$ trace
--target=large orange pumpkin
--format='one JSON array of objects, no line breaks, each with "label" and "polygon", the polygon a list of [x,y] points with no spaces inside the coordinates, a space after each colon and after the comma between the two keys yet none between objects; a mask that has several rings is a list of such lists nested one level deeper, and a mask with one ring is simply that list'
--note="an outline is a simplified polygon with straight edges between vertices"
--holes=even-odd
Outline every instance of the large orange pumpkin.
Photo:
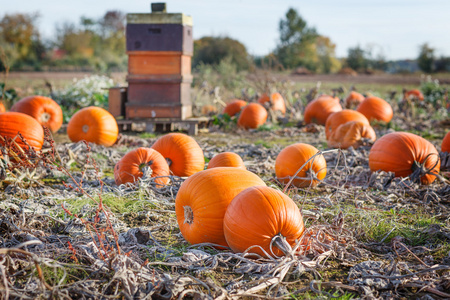
[{"label": "large orange pumpkin", "polygon": [[325,129],[326,138],[328,139],[335,130],[341,125],[348,122],[352,121],[356,121],[361,122],[368,125],[370,124],[367,118],[361,113],[357,111],[346,109],[344,109],[344,110],[333,113],[329,116],[326,122]]},{"label": "large orange pumpkin", "polygon": [[238,168],[243,169],[245,170],[246,168],[242,159],[239,155],[233,152],[224,152],[216,155],[209,161],[207,169],[209,169],[219,167],[234,167]]},{"label": "large orange pumpkin", "polygon": [[199,172],[189,177],[186,181],[182,183],[176,197],[175,203],[175,207],[178,225],[183,236],[190,244],[207,243],[212,243],[224,246],[227,246],[223,230],[223,218],[229,204],[235,196],[245,189],[252,186],[262,186],[266,184],[256,175],[248,171],[236,168],[222,167],[218,167]]},{"label": "large orange pumpkin", "polygon": [[162,187],[169,182],[170,169],[166,161],[162,155],[155,150],[150,148],[141,147],[128,152],[128,153],[123,156],[115,166],[114,173],[115,181],[117,185],[128,183],[133,183],[143,176],[144,168],[149,168],[152,170],[151,177],[159,177],[154,180],[157,187]]},{"label": "large orange pumpkin", "polygon": [[343,110],[339,102],[339,98],[334,98],[327,95],[323,95],[318,98],[312,101],[306,106],[304,114],[304,120],[305,124],[316,123],[324,126],[329,115],[335,112]]},{"label": "large orange pumpkin", "polygon": [[355,91],[351,91],[350,93],[345,100],[345,104],[346,108],[356,107],[357,106],[365,99],[364,95],[361,94]]},{"label": "large orange pumpkin", "polygon": [[226,211],[223,222],[225,238],[230,248],[237,253],[242,253],[250,247],[249,252],[258,254],[266,258],[267,256],[264,251],[271,256],[280,256],[284,255],[284,246],[278,247],[280,241],[284,239],[291,247],[295,245],[302,235],[304,231],[304,225],[302,216],[299,209],[292,199],[281,192],[272,188],[265,186],[254,186],[246,189],[239,193],[231,202]]},{"label": "large orange pumpkin", "polygon": [[229,115],[229,116],[233,116],[237,114],[241,111],[241,109],[247,105],[247,102],[243,100],[235,99],[234,99],[226,105],[223,112],[225,115],[225,113]]},{"label": "large orange pumpkin", "polygon": [[416,89],[411,89],[413,90],[406,91],[405,89],[404,94],[405,99],[412,100],[420,100],[420,101],[424,100],[424,96],[420,90]]},{"label": "large orange pumpkin", "polygon": [[371,122],[375,120],[384,122],[389,123],[393,116],[393,111],[391,105],[383,99],[378,97],[372,96],[367,98],[362,102],[360,104],[356,110],[366,116],[367,119]]},{"label": "large orange pumpkin", "polygon": [[274,111],[279,111],[284,115],[286,111],[286,107],[285,102],[283,98],[280,93],[273,93],[269,95],[265,93],[258,99],[258,103],[259,103],[264,106],[266,103],[270,103],[270,108]]},{"label": "large orange pumpkin", "polygon": [[394,132],[383,136],[374,143],[369,154],[369,166],[372,171],[379,171],[394,172],[396,177],[406,177],[412,175],[414,180],[420,176],[421,184],[430,184],[435,180],[436,176],[428,173],[438,173],[440,169],[439,155],[435,147],[429,142],[423,138],[414,134],[405,132]]},{"label": "large orange pumpkin", "polygon": [[334,130],[327,140],[329,147],[346,149],[350,147],[357,148],[367,142],[374,142],[376,139],[376,133],[370,125],[360,121],[350,121],[339,126]]},{"label": "large orange pumpkin", "polygon": [[119,132],[117,123],[114,117],[109,112],[102,108],[93,106],[87,107],[80,110],[73,115],[70,120],[67,127],[67,134],[72,142],[77,142],[83,140],[97,144],[107,146],[111,146],[116,142]]},{"label": "large orange pumpkin", "polygon": [[[22,141],[18,136],[19,132],[27,142],[33,149],[37,151],[41,149],[43,145],[44,141],[44,132],[42,127],[37,120],[30,116],[22,113],[16,112],[5,112],[0,114],[0,137],[14,139],[24,150],[29,148]],[[4,143],[1,138],[0,143],[3,147]]]},{"label": "large orange pumpkin", "polygon": [[6,111],[6,109],[3,102],[1,100],[0,103],[0,113],[2,113]]},{"label": "large orange pumpkin", "polygon": [[[300,143],[296,143],[283,149],[278,155],[275,162],[275,171],[277,180],[285,184],[289,182],[292,177],[296,174],[295,179],[291,182],[298,187],[303,187],[316,186],[326,175],[326,162],[323,155],[317,155],[306,164],[308,160],[319,152],[318,149],[311,145]],[[305,163],[305,166],[297,173],[297,172]]]},{"label": "large orange pumpkin", "polygon": [[449,152],[450,154],[450,130],[445,136],[442,142],[441,147],[441,151],[444,152]]},{"label": "large orange pumpkin", "polygon": [[160,153],[167,161],[172,172],[176,176],[185,177],[190,176],[200,171],[204,170],[205,163],[204,158],[203,151],[195,140],[191,137],[182,133],[170,133],[159,138],[151,147]]},{"label": "large orange pumpkin", "polygon": [[62,125],[63,121],[63,113],[61,107],[52,99],[48,97],[40,96],[30,96],[22,99],[16,103],[11,107],[10,111],[14,111],[24,113],[31,116],[37,120],[41,125],[49,128],[53,132],[57,132]]},{"label": "large orange pumpkin", "polygon": [[238,120],[237,125],[245,129],[255,129],[262,125],[266,122],[268,115],[267,111],[261,104],[257,103],[250,103],[242,109],[241,113]]}]

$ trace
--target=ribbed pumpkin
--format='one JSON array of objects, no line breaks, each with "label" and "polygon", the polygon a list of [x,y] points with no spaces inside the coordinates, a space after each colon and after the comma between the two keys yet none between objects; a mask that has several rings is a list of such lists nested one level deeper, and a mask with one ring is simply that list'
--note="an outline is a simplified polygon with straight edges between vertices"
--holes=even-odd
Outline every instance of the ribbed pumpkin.
[{"label": "ribbed pumpkin", "polygon": [[413,90],[406,91],[404,92],[404,96],[406,99],[413,100],[420,100],[420,101],[424,100],[424,96],[420,90],[416,89],[411,89]]},{"label": "ribbed pumpkin", "polygon": [[241,111],[241,109],[247,105],[247,102],[243,100],[235,99],[234,99],[226,105],[223,112],[225,115],[225,113],[229,115],[229,116],[233,116],[237,114]]},{"label": "ribbed pumpkin", "polygon": [[61,107],[52,99],[48,97],[40,96],[30,96],[23,98],[12,106],[10,111],[20,112],[31,116],[37,120],[41,125],[46,127],[50,129],[50,131],[55,132],[59,130],[62,125],[63,121],[63,113]]},{"label": "ribbed pumpkin", "polygon": [[450,130],[445,136],[442,142],[441,147],[441,151],[444,152],[449,152],[450,154]]},{"label": "ribbed pumpkin", "polygon": [[[22,113],[16,112],[5,112],[0,114],[0,136],[9,138],[14,139],[24,150],[29,148],[23,143],[21,139],[17,137],[19,131],[23,137],[32,148],[37,151],[41,149],[43,145],[44,141],[44,132],[42,127],[37,120],[30,116]],[[4,145],[3,141],[0,138],[0,144]]]},{"label": "ribbed pumpkin", "polygon": [[255,129],[262,125],[266,122],[268,114],[266,109],[262,105],[258,103],[250,103],[241,110],[237,125],[245,129]]},{"label": "ribbed pumpkin", "polygon": [[218,167],[199,172],[189,177],[186,181],[182,183],[176,197],[175,203],[175,207],[178,225],[183,236],[190,244],[207,243],[212,243],[224,246],[227,246],[223,230],[223,218],[229,204],[235,196],[245,189],[252,186],[264,186],[265,184],[258,176],[248,171],[236,168],[222,167]]},{"label": "ribbed pumpkin", "polygon": [[[290,180],[305,163],[313,156],[319,152],[318,149],[311,145],[302,143],[298,143],[285,147],[278,155],[275,162],[275,171],[277,180],[286,185]],[[303,187],[316,186],[326,175],[326,162],[323,155],[318,155],[307,163],[292,182],[292,184],[298,187]],[[309,179],[313,177],[313,180]]]},{"label": "ribbed pumpkin", "polygon": [[83,140],[97,144],[107,146],[111,146],[116,142],[119,132],[117,123],[114,117],[109,112],[102,108],[93,106],[89,106],[80,110],[73,115],[70,120],[67,127],[67,134],[72,142],[77,142]]},{"label": "ribbed pumpkin", "polygon": [[273,93],[269,95],[265,93],[258,99],[258,103],[259,103],[264,106],[266,103],[270,103],[270,108],[274,111],[279,111],[284,115],[286,111],[286,107],[285,102],[283,98],[280,93]]},{"label": "ribbed pumpkin", "polygon": [[242,159],[239,155],[233,152],[224,152],[216,155],[209,161],[207,169],[209,169],[219,167],[233,167],[242,169],[246,170],[246,168]]},{"label": "ribbed pumpkin", "polygon": [[378,97],[372,96],[367,98],[358,106],[357,111],[365,115],[367,119],[371,122],[375,120],[384,122],[389,123],[393,116],[393,111],[391,105],[383,99]]},{"label": "ribbed pumpkin", "polygon": [[335,112],[343,110],[339,102],[339,98],[334,98],[327,95],[323,95],[318,98],[308,103],[305,109],[304,116],[304,120],[305,124],[314,123],[322,125],[325,125],[327,119],[329,115]]},{"label": "ribbed pumpkin", "polygon": [[326,122],[325,129],[326,138],[328,139],[330,137],[334,130],[335,130],[341,125],[351,121],[356,121],[361,122],[368,125],[370,124],[367,118],[361,113],[357,111],[346,109],[344,109],[344,110],[333,113],[329,116]]},{"label": "ribbed pumpkin", "polygon": [[6,111],[6,109],[3,102],[1,100],[0,103],[0,113],[2,113]]},{"label": "ribbed pumpkin", "polygon": [[182,133],[171,133],[160,137],[151,147],[160,153],[167,161],[172,172],[175,176],[186,177],[190,176],[200,171],[204,170],[205,163],[204,158],[203,151],[195,140],[191,137]]},{"label": "ribbed pumpkin", "polygon": [[[144,168],[149,168],[152,170],[151,177],[168,176],[170,175],[170,169],[164,157],[160,153],[155,150],[150,148],[141,147],[128,152],[124,155],[115,166],[114,173],[115,181],[117,185],[128,183],[133,183],[143,176]],[[169,182],[169,177],[161,177],[154,180],[157,187],[162,187]]]},{"label": "ribbed pumpkin", "polygon": [[261,246],[249,249],[249,253],[255,253],[267,258],[265,251],[271,256],[282,256],[285,254],[283,250],[287,248],[288,252],[290,247],[278,246],[283,238],[292,248],[300,238],[304,231],[304,225],[302,216],[299,209],[292,199],[281,192],[272,188],[265,186],[254,186],[246,189],[239,193],[231,202],[226,211],[224,218],[224,230],[225,238],[230,248],[237,253],[241,253],[253,246]]},{"label": "ribbed pumpkin", "polygon": [[370,125],[363,122],[357,121],[352,121],[340,125],[329,137],[327,140],[329,147],[346,149],[350,147],[357,148],[367,142],[374,142],[376,139],[376,133]]},{"label": "ribbed pumpkin", "polygon": [[351,91],[350,93],[345,100],[345,104],[346,108],[356,107],[365,99],[364,95],[361,94],[355,91]]},{"label": "ribbed pumpkin", "polygon": [[383,136],[374,143],[369,154],[369,166],[372,171],[379,171],[394,172],[396,177],[406,177],[413,174],[414,179],[419,176],[422,184],[431,184],[437,177],[431,174],[426,174],[423,170],[428,170],[434,173],[438,173],[440,168],[439,154],[434,146],[430,142],[419,136],[411,133],[403,132],[394,132]]}]

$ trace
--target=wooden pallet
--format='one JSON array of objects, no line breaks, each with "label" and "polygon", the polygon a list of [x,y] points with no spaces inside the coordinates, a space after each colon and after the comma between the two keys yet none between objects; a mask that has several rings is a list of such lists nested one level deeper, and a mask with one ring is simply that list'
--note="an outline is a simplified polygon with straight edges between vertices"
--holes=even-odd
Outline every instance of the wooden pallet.
[{"label": "wooden pallet", "polygon": [[146,119],[121,120],[117,120],[120,132],[121,131],[150,132],[150,133],[157,132],[170,132],[178,130],[186,131],[190,135],[197,135],[199,128],[206,128],[211,124],[212,119],[207,117],[200,117],[196,118],[191,118],[183,120],[170,118]]}]

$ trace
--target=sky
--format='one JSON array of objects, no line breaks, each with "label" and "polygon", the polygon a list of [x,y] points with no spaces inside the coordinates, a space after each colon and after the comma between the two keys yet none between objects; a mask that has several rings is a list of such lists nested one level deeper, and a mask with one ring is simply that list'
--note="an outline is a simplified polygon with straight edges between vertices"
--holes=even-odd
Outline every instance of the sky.
[{"label": "sky", "polygon": [[[204,36],[228,36],[244,44],[251,55],[266,55],[275,49],[279,39],[278,23],[285,15],[289,8],[294,8],[307,22],[309,26],[314,27],[321,35],[328,36],[336,46],[336,56],[345,57],[349,48],[359,45],[364,49],[372,49],[374,55],[382,54],[388,60],[417,58],[420,45],[427,43],[436,50],[437,55],[450,56],[450,0],[292,0],[167,0],[167,11],[173,13],[182,13],[192,16],[194,25],[193,30],[195,40]],[[143,13],[150,12],[150,1],[136,0],[71,0],[0,0],[0,18],[6,13],[39,13],[38,26],[43,38],[54,37],[56,25],[68,22],[78,24],[81,16],[97,19],[103,16],[107,10],[120,10],[126,13]]]}]

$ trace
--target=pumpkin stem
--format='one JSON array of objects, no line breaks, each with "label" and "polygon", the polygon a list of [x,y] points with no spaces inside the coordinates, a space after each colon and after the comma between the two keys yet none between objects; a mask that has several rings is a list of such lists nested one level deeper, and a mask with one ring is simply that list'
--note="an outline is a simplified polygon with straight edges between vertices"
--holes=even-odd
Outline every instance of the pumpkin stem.
[{"label": "pumpkin stem", "polygon": [[274,245],[280,250],[284,253],[285,256],[293,256],[293,250],[290,244],[287,242],[285,237],[280,233],[279,233],[272,238],[270,246],[271,251],[273,254],[272,245]]},{"label": "pumpkin stem", "polygon": [[[440,158],[438,154],[434,153],[429,153],[425,158],[422,164],[416,161],[415,160],[411,168],[412,172],[413,173],[409,176],[413,182],[419,182],[422,176],[429,175],[433,175],[442,181],[443,177],[436,173],[432,172],[432,170],[436,167],[440,160]],[[433,155],[437,155],[438,157],[434,165],[429,168],[426,168],[425,165],[428,160]]]},{"label": "pumpkin stem", "polygon": [[51,116],[49,113],[45,112],[43,112],[40,117],[41,120],[40,121],[44,123],[48,122],[50,120]]},{"label": "pumpkin stem", "polygon": [[184,224],[186,223],[191,224],[194,222],[194,216],[192,208],[189,206],[184,206]]},{"label": "pumpkin stem", "polygon": [[83,125],[82,130],[84,133],[87,133],[89,129],[89,126],[87,125]]},{"label": "pumpkin stem", "polygon": [[142,171],[143,169],[143,168],[147,167],[151,167],[151,165],[152,165],[154,161],[152,160],[148,161],[150,162],[145,163],[145,162],[140,164],[139,166],[139,170]]}]

